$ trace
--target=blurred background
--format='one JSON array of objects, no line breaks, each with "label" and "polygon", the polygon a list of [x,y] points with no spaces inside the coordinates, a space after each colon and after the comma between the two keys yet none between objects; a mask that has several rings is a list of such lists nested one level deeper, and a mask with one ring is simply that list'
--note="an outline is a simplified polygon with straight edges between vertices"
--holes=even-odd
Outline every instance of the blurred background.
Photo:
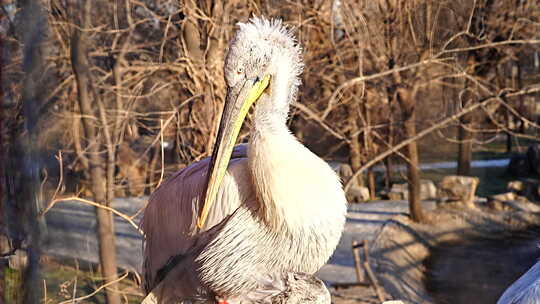
[{"label": "blurred background", "polygon": [[[540,2],[533,0],[317,0],[313,1],[97,0],[2,0],[0,17],[1,53],[1,197],[0,218],[1,288],[5,303],[105,303],[135,303],[141,299],[140,276],[141,235],[136,226],[147,196],[172,173],[211,154],[225,94],[222,60],[237,23],[259,15],[282,19],[293,30],[303,50],[305,65],[299,96],[290,113],[289,128],[312,151],[332,164],[342,178],[351,205],[386,199],[410,201],[412,219],[422,221],[425,217],[419,201],[437,196],[429,189],[449,175],[478,177],[477,196],[486,197],[506,191],[508,182],[540,174],[539,118],[540,110]],[[249,140],[250,119],[241,130],[240,142]]]}]

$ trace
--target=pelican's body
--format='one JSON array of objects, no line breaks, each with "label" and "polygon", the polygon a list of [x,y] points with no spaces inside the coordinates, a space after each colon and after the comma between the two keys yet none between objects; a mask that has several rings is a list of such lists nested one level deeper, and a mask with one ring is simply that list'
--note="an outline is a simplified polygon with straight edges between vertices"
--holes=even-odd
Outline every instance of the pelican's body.
[{"label": "pelican's body", "polygon": [[536,304],[540,303],[540,262],[538,262],[534,265],[524,274],[509,287],[502,295],[496,304]]},{"label": "pelican's body", "polygon": [[[177,173],[154,192],[145,211],[142,226],[145,233],[144,264],[145,287],[148,292],[160,282],[166,263],[176,256],[183,261],[176,265],[166,281],[168,287],[161,286],[161,303],[168,301],[186,302],[207,295],[225,298],[231,303],[259,303],[269,277],[286,277],[293,273],[313,274],[328,260],[338,243],[344,226],[346,200],[338,177],[327,164],[297,141],[287,128],[286,121],[290,104],[295,98],[302,67],[299,48],[289,32],[278,22],[271,22],[261,19],[253,19],[250,23],[242,24],[230,46],[225,66],[225,77],[230,88],[213,156],[193,164]],[[254,122],[249,144],[238,146],[227,155],[227,142],[232,146],[237,135],[227,136],[232,132],[227,125],[232,113],[240,107],[233,104],[244,99],[255,100]],[[252,84],[257,88],[256,96],[247,91]]]}]

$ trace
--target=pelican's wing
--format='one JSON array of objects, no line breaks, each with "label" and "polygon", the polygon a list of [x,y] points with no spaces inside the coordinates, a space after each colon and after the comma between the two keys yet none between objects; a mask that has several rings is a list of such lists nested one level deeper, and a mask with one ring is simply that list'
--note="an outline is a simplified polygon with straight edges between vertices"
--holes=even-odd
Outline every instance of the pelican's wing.
[{"label": "pelican's wing", "polygon": [[[143,274],[145,281],[145,288],[148,292],[153,287],[156,275],[161,268],[165,266],[172,257],[184,254],[192,248],[199,237],[196,227],[196,223],[200,206],[204,200],[204,196],[209,159],[206,158],[181,170],[166,181],[151,195],[141,223],[141,227],[145,236]],[[219,223],[227,216],[234,212],[241,205],[251,204],[255,202],[251,178],[248,171],[245,144],[235,147],[227,172],[219,189],[218,198],[209,213],[203,232]]]},{"label": "pelican's wing", "polygon": [[533,304],[540,303],[540,262],[538,262],[532,267],[506,290],[496,304]]},{"label": "pelican's wing", "polygon": [[[247,223],[247,226],[254,226],[249,224],[254,219],[250,216],[250,211],[244,208],[239,208],[220,223],[208,230],[198,234],[197,240],[191,248],[185,253],[174,257],[166,266],[166,271],[157,274],[154,286],[143,300],[141,304],[216,304],[216,298],[214,293],[204,287],[208,286],[193,273],[197,269],[198,259],[203,251],[208,250],[208,245],[219,239],[226,239],[228,234],[237,230],[237,226],[241,223]],[[241,293],[227,298],[227,302],[232,304],[249,303],[269,304],[274,303],[330,303],[330,295],[323,282],[313,275],[295,272],[280,271],[276,272],[261,272],[245,270],[252,275],[250,280],[255,281],[256,285],[246,289]],[[232,273],[230,277],[236,277]]]},{"label": "pelican's wing", "polygon": [[196,268],[196,259],[210,241],[211,242],[235,213],[226,218],[220,223],[208,230],[197,234],[197,238],[192,247],[184,253],[172,257],[166,265],[159,270],[154,279],[154,283],[151,290],[147,290],[147,295],[140,304],[180,304],[184,303],[197,304],[211,304],[215,303],[215,297],[207,290],[203,286],[196,275],[194,275]]}]

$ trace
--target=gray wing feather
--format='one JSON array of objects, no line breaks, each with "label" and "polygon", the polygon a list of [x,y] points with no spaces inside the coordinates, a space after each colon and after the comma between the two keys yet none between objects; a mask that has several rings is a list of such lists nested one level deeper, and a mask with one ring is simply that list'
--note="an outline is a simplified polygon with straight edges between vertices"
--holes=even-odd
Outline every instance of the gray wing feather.
[{"label": "gray wing feather", "polygon": [[506,290],[496,304],[540,304],[540,262],[538,262],[522,276],[516,281]]},{"label": "gray wing feather", "polygon": [[147,291],[152,290],[157,272],[174,256],[185,254],[194,246],[201,233],[216,225],[242,205],[254,203],[253,189],[249,172],[247,168],[246,149],[245,144],[235,147],[227,173],[224,178],[218,194],[218,198],[210,210],[206,224],[200,232],[196,228],[197,216],[201,207],[206,183],[206,178],[209,162],[209,158],[204,159],[181,170],[172,176],[165,182],[151,195],[140,225],[145,237],[144,250],[143,276],[145,281],[144,286]]}]

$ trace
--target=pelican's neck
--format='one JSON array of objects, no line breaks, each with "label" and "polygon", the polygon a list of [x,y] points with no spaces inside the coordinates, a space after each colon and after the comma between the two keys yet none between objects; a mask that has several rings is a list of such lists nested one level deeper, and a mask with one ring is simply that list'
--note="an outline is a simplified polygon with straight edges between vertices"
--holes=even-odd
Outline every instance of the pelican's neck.
[{"label": "pelican's neck", "polygon": [[276,230],[293,226],[286,222],[286,217],[289,213],[285,195],[281,186],[283,180],[290,178],[288,171],[294,170],[287,158],[291,154],[290,150],[295,146],[300,145],[288,129],[285,122],[278,122],[272,118],[265,120],[259,120],[253,127],[248,148],[248,160],[255,190],[259,204],[259,213],[262,219],[271,227]]},{"label": "pelican's neck", "polygon": [[286,173],[282,170],[288,164],[287,155],[292,153],[291,149],[301,145],[291,133],[286,125],[287,121],[289,106],[295,94],[297,84],[296,75],[285,68],[280,68],[272,75],[271,84],[266,93],[258,100],[255,108],[248,152],[248,156],[251,172],[253,177],[262,217],[267,222],[272,226],[281,226],[286,207],[280,194],[276,189],[279,183],[279,178],[287,178],[279,175]]},{"label": "pelican's neck", "polygon": [[289,131],[285,123],[272,122],[267,124],[259,124],[253,127],[248,148],[248,162],[259,207],[259,216],[275,231],[287,231],[294,235],[301,235],[315,231],[320,226],[332,226],[334,222],[340,224],[344,217],[345,200],[339,179],[329,165],[301,144]]},{"label": "pelican's neck", "polygon": [[334,216],[327,216],[334,213],[338,216],[343,216],[342,212],[327,203],[343,196],[339,179],[327,164],[301,144],[291,133],[286,124],[290,104],[294,101],[299,81],[294,68],[298,64],[288,63],[284,57],[281,65],[272,74],[271,84],[267,91],[257,102],[254,115],[254,121],[248,151],[248,161],[256,194],[260,205],[260,215],[267,224],[277,231],[285,229],[295,233],[303,233],[328,220],[332,220]]},{"label": "pelican's neck", "polygon": [[266,135],[273,133],[289,133],[286,123],[287,121],[290,105],[295,100],[299,81],[297,76],[291,67],[295,65],[291,63],[283,63],[283,67],[276,69],[271,78],[269,87],[256,103],[254,114],[254,125],[253,132]]}]

